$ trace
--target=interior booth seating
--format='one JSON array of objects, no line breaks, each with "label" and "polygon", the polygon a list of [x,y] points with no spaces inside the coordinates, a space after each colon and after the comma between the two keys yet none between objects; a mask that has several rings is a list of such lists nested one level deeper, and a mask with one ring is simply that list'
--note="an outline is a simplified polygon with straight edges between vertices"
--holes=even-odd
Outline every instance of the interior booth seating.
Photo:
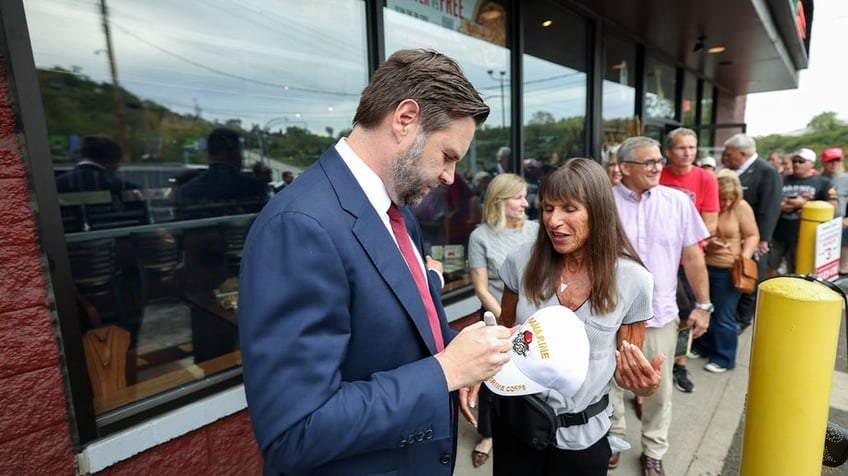
[{"label": "interior booth seating", "polygon": [[223,222],[219,223],[221,253],[222,257],[222,266],[224,278],[237,277],[240,267],[243,249],[249,230],[253,222],[253,217],[229,222]]},{"label": "interior booth seating", "polygon": [[140,307],[144,309],[151,296],[155,298],[172,296],[177,298],[181,301],[185,301],[186,290],[182,243],[182,234],[178,231],[168,231],[162,228],[155,231],[131,233],[130,237],[132,241],[139,274],[139,297]]},{"label": "interior booth seating", "polygon": [[121,275],[121,268],[118,262],[115,238],[105,238],[68,243],[68,252],[73,284],[79,293],[93,303],[100,316],[104,318],[110,317],[122,327],[126,327],[126,315],[124,305],[123,285]]}]

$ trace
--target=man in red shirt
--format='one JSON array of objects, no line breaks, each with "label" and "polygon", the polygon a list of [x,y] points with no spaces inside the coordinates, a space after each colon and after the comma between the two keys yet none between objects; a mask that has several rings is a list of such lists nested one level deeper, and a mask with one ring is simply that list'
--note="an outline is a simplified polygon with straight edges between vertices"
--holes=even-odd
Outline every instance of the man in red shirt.
[{"label": "man in red shirt", "polygon": [[[667,133],[665,148],[668,164],[662,171],[659,184],[679,189],[691,198],[711,235],[716,233],[719,209],[719,199],[717,179],[712,173],[694,165],[697,153],[697,135],[693,130],[686,128],[677,128]],[[679,269],[678,284],[683,288],[678,290],[678,306],[680,307],[681,327],[689,326],[685,321],[690,312],[694,298],[682,266]],[[686,369],[686,356],[681,356],[675,361],[673,375],[675,386],[683,392],[690,393],[695,389]],[[681,292],[687,299],[682,299]]]}]

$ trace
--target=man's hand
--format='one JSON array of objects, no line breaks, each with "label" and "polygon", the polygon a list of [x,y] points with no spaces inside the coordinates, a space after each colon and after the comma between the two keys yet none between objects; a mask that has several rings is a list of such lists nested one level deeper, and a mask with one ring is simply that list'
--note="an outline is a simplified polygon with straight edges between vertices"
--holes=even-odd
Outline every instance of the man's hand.
[{"label": "man's hand", "polygon": [[443,274],[443,262],[433,259],[429,254],[425,258],[425,264],[426,269],[431,270],[429,269],[435,270],[441,274]]},{"label": "man's hand", "polygon": [[692,332],[693,338],[699,338],[707,331],[711,317],[709,312],[696,308],[691,311],[687,322],[688,326],[692,328]]},{"label": "man's hand", "polygon": [[510,357],[509,352],[512,346],[510,340],[510,330],[502,326],[487,326],[482,322],[478,322],[463,329],[442,352],[435,355],[443,370],[450,391],[473,386],[497,373]]}]

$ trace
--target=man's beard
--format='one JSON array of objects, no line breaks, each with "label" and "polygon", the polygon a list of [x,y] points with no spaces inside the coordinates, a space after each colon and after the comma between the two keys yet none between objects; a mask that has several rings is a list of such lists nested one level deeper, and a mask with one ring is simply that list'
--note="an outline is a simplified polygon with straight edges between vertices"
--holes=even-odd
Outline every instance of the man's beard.
[{"label": "man's beard", "polygon": [[391,167],[391,172],[397,203],[400,207],[420,204],[426,194],[428,185],[422,177],[422,158],[426,135],[419,132],[409,148],[398,153]]}]

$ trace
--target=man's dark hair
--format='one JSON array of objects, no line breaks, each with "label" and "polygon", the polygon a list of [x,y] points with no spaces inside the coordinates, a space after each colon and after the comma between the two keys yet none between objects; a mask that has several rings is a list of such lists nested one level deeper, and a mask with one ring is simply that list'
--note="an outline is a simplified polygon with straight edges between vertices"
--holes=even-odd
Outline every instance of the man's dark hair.
[{"label": "man's dark hair", "polygon": [[239,134],[231,129],[221,128],[216,128],[209,134],[207,142],[207,148],[208,154],[211,160],[216,161],[225,162],[235,166],[241,169],[241,144]]},{"label": "man's dark hair", "polygon": [[209,138],[206,146],[209,152],[209,157],[214,159],[225,158],[231,154],[240,152],[241,148],[241,142],[237,132],[231,129],[218,128],[209,133]]},{"label": "man's dark hair", "polygon": [[120,145],[115,140],[105,135],[97,134],[83,137],[80,151],[82,159],[87,159],[102,164],[113,164],[121,161],[123,153]]},{"label": "man's dark hair", "polygon": [[409,99],[415,100],[420,108],[420,119],[422,131],[427,134],[450,127],[451,121],[471,116],[477,125],[483,124],[489,114],[490,110],[474,87],[464,75],[460,66],[452,59],[440,53],[429,50],[400,50],[391,55],[375,72],[370,82],[363,91],[354,119],[354,124],[371,130],[375,127],[404,100]]}]

